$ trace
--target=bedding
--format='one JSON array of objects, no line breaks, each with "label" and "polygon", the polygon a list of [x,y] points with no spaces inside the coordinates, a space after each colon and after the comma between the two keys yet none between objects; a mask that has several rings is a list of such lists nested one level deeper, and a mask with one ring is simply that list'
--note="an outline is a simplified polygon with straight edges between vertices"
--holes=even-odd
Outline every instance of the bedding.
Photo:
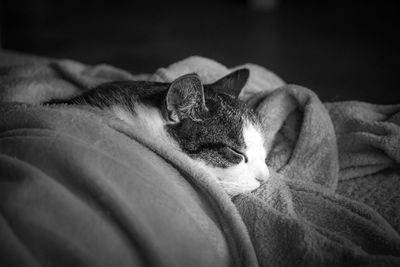
[{"label": "bedding", "polygon": [[1,262],[16,266],[64,265],[91,266],[375,266],[400,266],[400,181],[399,177],[400,145],[400,105],[384,106],[358,102],[322,103],[312,91],[301,86],[286,84],[272,72],[253,64],[237,66],[250,68],[250,80],[239,97],[257,110],[266,126],[266,143],[269,153],[267,161],[273,174],[258,190],[230,199],[206,171],[190,165],[182,158],[140,135],[123,123],[93,109],[62,106],[54,107],[39,105],[45,101],[69,97],[106,81],[138,79],[169,81],[187,72],[197,72],[206,84],[228,73],[229,69],[215,61],[199,57],[191,57],[149,74],[135,75],[108,65],[88,66],[75,61],[43,59],[20,62],[17,56],[4,56],[8,64],[1,64],[0,89],[1,108],[0,115],[1,226],[0,235]]}]

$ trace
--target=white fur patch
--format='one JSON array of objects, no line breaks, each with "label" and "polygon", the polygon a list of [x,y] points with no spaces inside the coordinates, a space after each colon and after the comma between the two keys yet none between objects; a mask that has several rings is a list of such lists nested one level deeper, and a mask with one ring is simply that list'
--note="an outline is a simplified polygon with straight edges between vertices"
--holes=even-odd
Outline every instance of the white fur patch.
[{"label": "white fur patch", "polygon": [[172,146],[175,149],[179,149],[177,144],[166,132],[164,127],[166,123],[158,109],[140,104],[135,104],[135,114],[133,114],[129,111],[119,106],[113,107],[112,112],[120,119],[130,125],[134,127],[135,131],[139,133],[147,139],[157,140],[159,142],[163,142],[168,145]]},{"label": "white fur patch", "polygon": [[244,160],[237,165],[226,168],[212,168],[212,172],[219,178],[221,184],[230,195],[234,195],[245,192],[254,190],[259,187],[261,182],[266,180],[269,176],[269,171],[265,161],[266,155],[266,151],[264,147],[264,140],[261,131],[249,122],[244,126],[243,135],[246,146],[246,150],[245,153],[248,159],[247,164]]}]

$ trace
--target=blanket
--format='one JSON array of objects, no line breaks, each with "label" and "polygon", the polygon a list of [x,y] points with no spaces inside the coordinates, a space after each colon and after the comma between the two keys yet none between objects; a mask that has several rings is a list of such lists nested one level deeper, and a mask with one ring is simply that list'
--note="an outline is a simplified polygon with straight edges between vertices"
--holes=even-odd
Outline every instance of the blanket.
[{"label": "blanket", "polygon": [[[397,167],[400,161],[399,155],[400,131],[400,106],[379,106],[356,102],[322,104],[314,93],[308,89],[293,85],[288,85],[276,90],[261,102],[257,109],[265,125],[271,125],[270,155],[267,162],[277,172],[264,185],[254,192],[236,197],[235,202],[249,231],[260,263],[265,266],[398,266],[400,262],[399,254],[400,244],[399,233],[400,181]],[[379,200],[371,206],[371,200]]]},{"label": "blanket", "polygon": [[[0,109],[1,222],[0,241],[2,266],[188,266],[195,261],[198,266],[257,266],[250,241],[238,214],[228,197],[217,190],[213,182],[202,177],[199,169],[194,176],[196,187],[184,170],[175,169],[173,164],[179,164],[179,158],[171,158],[169,162],[152,151],[150,142],[142,146],[140,136],[136,141],[134,132],[119,121],[100,114],[95,110],[64,107],[57,108],[26,105],[3,104]],[[227,243],[224,236],[225,232],[230,234]],[[187,165],[186,172],[191,170]]]},{"label": "blanket", "polygon": [[[287,85],[275,74],[255,64],[244,64],[251,70],[250,79],[239,97],[257,110],[266,126],[266,146],[269,152],[267,162],[272,172],[271,176],[257,191],[237,196],[232,199],[236,209],[207,172],[188,165],[185,160],[164,150],[119,122],[90,110],[62,109],[56,112],[61,117],[72,114],[65,126],[58,117],[43,121],[39,118],[49,112],[38,106],[4,105],[2,123],[8,122],[6,114],[14,112],[25,115],[13,127],[35,128],[39,126],[58,125],[57,136],[64,132],[75,133],[79,127],[71,127],[80,116],[96,121],[148,148],[160,158],[157,163],[172,170],[178,170],[184,181],[188,181],[208,202],[215,217],[212,221],[220,222],[210,232],[215,233],[220,226],[226,249],[236,265],[249,266],[361,266],[396,266],[400,264],[399,208],[400,204],[399,153],[400,106],[379,106],[360,102],[322,103],[312,91],[296,85]],[[24,95],[33,88],[44,93],[35,95],[27,102],[37,104],[53,98],[68,97],[79,93],[105,81],[139,79],[169,81],[187,72],[197,72],[205,83],[210,82],[230,72],[226,67],[214,61],[198,57],[192,57],[150,74],[136,75],[105,65],[91,67],[70,60],[54,61],[41,65],[46,71],[41,73],[53,77],[35,85],[34,79],[26,80],[27,75],[23,76],[25,84],[18,90],[12,90],[18,82],[3,82],[0,92],[5,100],[24,102]],[[78,176],[101,177],[106,173],[112,172],[104,162]],[[84,181],[86,188],[92,183],[107,196],[110,188],[91,180]],[[102,136],[86,145],[96,148],[112,136]],[[122,213],[132,209],[117,202],[110,206]],[[133,224],[124,224],[124,234],[138,227]],[[54,82],[58,83],[63,82],[63,90],[51,90]],[[140,171],[144,165],[144,160],[128,171]],[[3,194],[10,189],[2,187],[2,194],[13,199],[13,194]],[[89,132],[81,133],[87,138],[100,131]],[[116,181],[114,185],[125,186],[128,182]],[[162,262],[161,258],[155,257],[156,266]],[[30,240],[29,235],[24,239],[26,247]],[[24,117],[34,111],[37,116]],[[132,241],[137,235],[127,234]],[[10,155],[19,160],[22,155]],[[134,150],[124,151],[125,156]],[[23,233],[30,233],[22,226]],[[9,233],[1,228],[4,236]],[[139,244],[145,239],[142,235]],[[97,255],[99,249],[91,254]],[[17,69],[14,76],[20,74]]]}]

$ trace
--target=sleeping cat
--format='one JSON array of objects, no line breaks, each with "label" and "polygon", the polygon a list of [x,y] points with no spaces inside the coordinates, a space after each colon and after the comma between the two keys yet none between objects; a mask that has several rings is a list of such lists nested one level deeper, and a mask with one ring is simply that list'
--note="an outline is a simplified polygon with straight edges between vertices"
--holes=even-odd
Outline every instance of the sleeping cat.
[{"label": "sleeping cat", "polygon": [[105,83],[81,95],[61,103],[95,106],[110,112],[120,119],[132,126],[141,129],[144,134],[162,142],[167,142],[175,149],[185,153],[194,160],[201,163],[218,178],[219,182],[229,195],[234,195],[259,188],[260,182],[268,178],[269,172],[265,163],[266,153],[263,144],[263,137],[261,124],[258,117],[243,102],[239,101],[237,97],[248,78],[250,72],[246,69],[241,69],[231,73],[212,84],[202,85],[198,75],[194,73],[184,75],[178,78],[171,83],[163,83],[144,81],[126,81]]}]

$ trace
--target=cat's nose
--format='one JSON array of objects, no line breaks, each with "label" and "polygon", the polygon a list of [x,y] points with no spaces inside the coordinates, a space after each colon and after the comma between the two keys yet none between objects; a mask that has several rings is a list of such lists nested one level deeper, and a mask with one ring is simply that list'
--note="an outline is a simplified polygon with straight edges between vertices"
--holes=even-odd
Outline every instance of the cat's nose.
[{"label": "cat's nose", "polygon": [[258,182],[263,182],[267,180],[270,174],[269,171],[268,167],[266,167],[256,176],[256,180],[260,181]]}]

